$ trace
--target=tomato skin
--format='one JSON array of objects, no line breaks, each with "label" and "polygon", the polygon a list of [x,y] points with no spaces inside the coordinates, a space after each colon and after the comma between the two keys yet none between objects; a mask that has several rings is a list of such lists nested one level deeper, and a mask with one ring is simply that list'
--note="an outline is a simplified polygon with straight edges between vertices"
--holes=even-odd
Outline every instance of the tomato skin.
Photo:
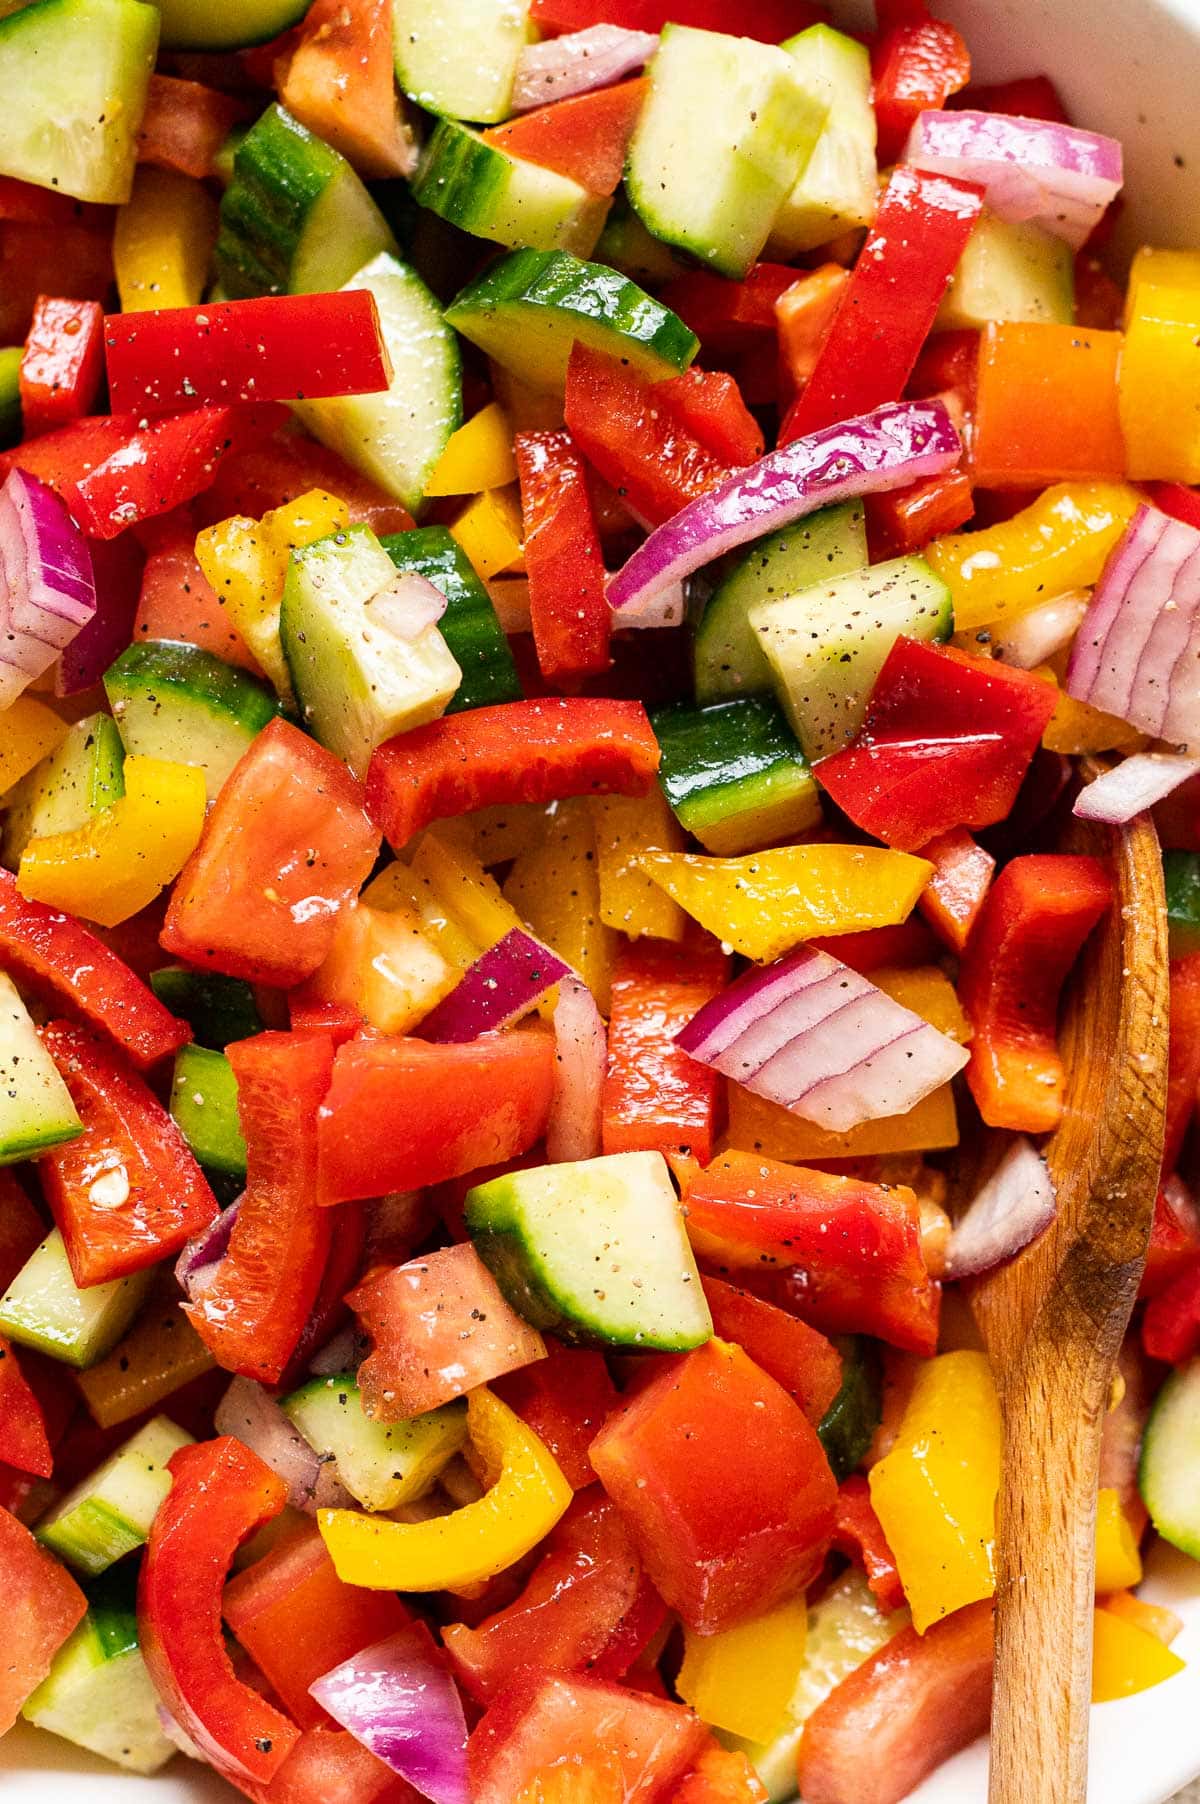
[{"label": "tomato skin", "polygon": [[189,642],[233,665],[261,676],[262,670],[224,613],[223,603],[206,579],[194,554],[195,528],[189,522],[154,546],[146,560],[132,633],[134,644],[141,639],[166,639]]},{"label": "tomato skin", "polygon": [[492,1388],[548,1447],[571,1487],[578,1492],[598,1482],[587,1453],[605,1418],[620,1401],[602,1353],[586,1349],[568,1348],[547,1336],[547,1358],[499,1378]]},{"label": "tomato skin", "polygon": [[816,1426],[821,1420],[839,1392],[842,1380],[842,1356],[828,1339],[806,1323],[754,1295],[718,1279],[706,1276],[702,1281],[717,1336],[740,1345],[752,1360],[780,1384]]},{"label": "tomato skin", "polygon": [[199,82],[153,73],[150,79],[146,108],[138,134],[138,160],[203,180],[212,175],[214,159],[245,110],[237,99]]},{"label": "tomato skin", "polygon": [[612,194],[622,179],[629,142],[645,99],[649,81],[644,77],[556,102],[484,131],[481,137],[514,156],[554,170],[574,180],[594,194]]},{"label": "tomato skin", "polygon": [[346,1731],[323,1723],[304,1730],[291,1752],[268,1785],[240,1787],[257,1804],[423,1804],[419,1794]]},{"label": "tomato skin", "polygon": [[5,1618],[4,1651],[0,1666],[0,1736],[13,1725],[25,1700],[43,1680],[58,1649],[82,1619],[87,1607],[86,1597],[64,1567],[37,1543],[30,1531],[5,1508],[0,1508],[0,1574],[3,1580]]},{"label": "tomato skin", "polygon": [[275,80],[281,104],[318,136],[342,152],[364,178],[403,177],[410,173],[411,138],[405,134],[395,88],[390,10],[373,0],[316,0],[306,14],[293,52],[275,62]]},{"label": "tomato skin", "polygon": [[49,1478],[53,1471],[53,1456],[44,1418],[36,1396],[24,1374],[12,1343],[0,1334],[0,1462],[35,1476]]}]

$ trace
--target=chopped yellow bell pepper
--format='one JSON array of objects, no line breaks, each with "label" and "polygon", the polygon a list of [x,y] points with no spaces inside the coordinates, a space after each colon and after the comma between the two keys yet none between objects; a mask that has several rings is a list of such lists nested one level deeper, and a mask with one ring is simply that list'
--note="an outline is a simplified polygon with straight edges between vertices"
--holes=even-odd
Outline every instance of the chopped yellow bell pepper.
[{"label": "chopped yellow bell pepper", "polygon": [[486,867],[509,862],[538,844],[545,836],[547,821],[545,808],[530,804],[486,806],[459,817],[453,822],[441,822],[442,831],[451,826],[461,835],[481,864]]},{"label": "chopped yellow bell pepper", "polygon": [[482,1497],[444,1516],[409,1524],[348,1510],[324,1509],[318,1512],[319,1529],[342,1581],[378,1589],[427,1592],[477,1583],[505,1570],[535,1547],[563,1515],[574,1494],[548,1449],[500,1399],[482,1386],[468,1395],[468,1433],[487,1488]]},{"label": "chopped yellow bell pepper", "polygon": [[756,1742],[770,1742],[784,1730],[790,1719],[789,1707],[804,1664],[808,1610],[802,1593],[764,1614],[718,1634],[701,1637],[684,1628],[684,1659],[677,1678],[677,1691],[706,1724]]},{"label": "chopped yellow bell pepper", "polygon": [[1162,249],[1144,246],[1139,249],[1132,261],[1126,291],[1123,325],[1127,329],[1140,310],[1144,290],[1155,287],[1163,287],[1194,291],[1200,296],[1200,252]]},{"label": "chopped yellow bell pepper", "polygon": [[510,487],[486,491],[471,501],[450,526],[449,531],[468,558],[478,575],[485,580],[509,570],[524,570],[521,509],[515,490]]},{"label": "chopped yellow bell pepper", "polygon": [[1092,1702],[1099,1703],[1133,1695],[1170,1678],[1183,1669],[1185,1662],[1154,1635],[1125,1618],[1104,1608],[1097,1608],[1094,1613]]},{"label": "chopped yellow bell pepper", "polygon": [[472,495],[509,485],[518,479],[512,431],[500,406],[493,401],[478,412],[451,436],[425,484],[425,496],[430,497]]},{"label": "chopped yellow bell pepper", "polygon": [[748,958],[767,962],[805,939],[901,923],[908,916],[933,871],[929,862],[907,854],[875,847],[818,844],[788,847],[726,859],[693,854],[646,854],[640,860],[641,868],[711,933]]},{"label": "chopped yellow bell pepper", "polygon": [[683,938],[686,927],[686,914],[638,864],[642,855],[651,852],[681,852],[687,841],[660,788],[655,784],[645,797],[602,796],[587,799],[595,834],[600,900],[600,918],[606,924],[634,938],[646,936],[673,941]]},{"label": "chopped yellow bell pepper", "polygon": [[106,926],[115,926],[147,906],[178,874],[198,842],[205,818],[206,798],[204,773],[201,768],[147,757],[127,757],[123,769],[125,793],[78,829],[31,840],[22,854],[17,885],[23,895]]},{"label": "chopped yellow bell pepper", "polygon": [[102,1428],[112,1428],[154,1407],[184,1385],[214,1368],[216,1362],[180,1307],[178,1289],[169,1268],[127,1334],[101,1362],[75,1375],[92,1418]]},{"label": "chopped yellow bell pepper", "polygon": [[1151,1603],[1126,1590],[1112,1593],[1099,1600],[1099,1607],[1132,1623],[1153,1635],[1165,1645],[1170,1646],[1183,1629],[1182,1619],[1169,1608]]},{"label": "chopped yellow bell pepper", "polygon": [[362,902],[379,911],[414,910],[420,920],[422,930],[448,963],[459,971],[465,970],[486,948],[470,936],[453,915],[427,872],[417,875],[403,862],[397,860],[380,872],[362,892]]},{"label": "chopped yellow bell pepper", "polygon": [[1143,1575],[1142,1563],[1137,1541],[1117,1490],[1105,1487],[1098,1491],[1096,1519],[1096,1564],[1095,1587],[1098,1596],[1123,1591],[1140,1583]]},{"label": "chopped yellow bell pepper", "polygon": [[10,789],[45,757],[55,750],[67,733],[67,725],[50,707],[28,695],[21,695],[0,714],[0,797]]},{"label": "chopped yellow bell pepper", "polygon": [[540,844],[516,859],[502,894],[531,931],[550,946],[577,971],[594,996],[601,1013],[608,1016],[616,934],[602,919],[594,830],[586,801],[580,797],[559,803],[548,815],[546,837]]},{"label": "chopped yellow bell pepper", "polygon": [[1187,484],[1200,480],[1200,291],[1194,282],[1194,254],[1143,253],[1135,284],[1131,286],[1118,386],[1119,414],[1126,447],[1126,467],[1131,478],[1176,480]]},{"label": "chopped yellow bell pepper", "polygon": [[429,829],[420,839],[410,864],[414,880],[427,879],[462,930],[480,952],[493,946],[511,930],[522,926],[522,918],[502,893],[499,886],[457,834],[440,826]]},{"label": "chopped yellow bell pepper", "polygon": [[[1042,744],[1047,750],[1068,755],[1083,755],[1111,750],[1133,750],[1146,742],[1144,736],[1119,717],[1098,709],[1069,695],[1064,689],[1060,689],[1057,705],[1043,736]],[[1031,673],[1055,681],[1054,673],[1045,666]]]},{"label": "chopped yellow bell pepper", "polygon": [[967,1604],[994,1593],[993,1549],[1002,1439],[1000,1410],[987,1357],[979,1352],[957,1351],[937,1356],[919,1366],[893,1449],[870,1470],[870,1496],[893,1554],[918,1633]]},{"label": "chopped yellow bell pepper", "polygon": [[130,202],[117,210],[112,259],[123,313],[197,305],[203,296],[218,223],[217,204],[200,182],[174,171],[141,164],[136,170]]},{"label": "chopped yellow bell pepper", "polygon": [[321,999],[345,1003],[357,1008],[368,1023],[385,1033],[407,1034],[458,982],[460,973],[425,935],[416,908],[401,902],[386,911],[360,902],[340,911],[330,952],[310,981],[313,994]]},{"label": "chopped yellow bell pepper", "polygon": [[1056,484],[1011,518],[974,533],[948,535],[929,544],[923,556],[952,590],[956,631],[962,632],[1011,619],[1064,592],[1096,583],[1108,554],[1143,498],[1131,487],[1122,483],[1090,482]]}]

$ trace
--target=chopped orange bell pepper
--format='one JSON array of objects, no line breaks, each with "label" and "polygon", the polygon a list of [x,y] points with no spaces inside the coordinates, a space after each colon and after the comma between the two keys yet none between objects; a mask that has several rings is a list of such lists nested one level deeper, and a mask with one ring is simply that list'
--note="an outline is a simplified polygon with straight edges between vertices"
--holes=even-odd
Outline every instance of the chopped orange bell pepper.
[{"label": "chopped orange bell pepper", "polygon": [[1118,407],[1117,375],[1122,353],[1122,334],[1046,322],[993,322],[986,327],[981,339],[973,452],[976,481],[988,488],[1027,488],[1069,479],[1123,476],[1127,462]]}]

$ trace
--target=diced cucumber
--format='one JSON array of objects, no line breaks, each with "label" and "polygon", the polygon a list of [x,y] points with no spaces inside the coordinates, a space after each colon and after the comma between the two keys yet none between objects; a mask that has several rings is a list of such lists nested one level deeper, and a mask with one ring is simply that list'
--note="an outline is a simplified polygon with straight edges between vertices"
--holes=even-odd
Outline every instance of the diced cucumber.
[{"label": "diced cucumber", "polygon": [[86,201],[121,205],[130,197],[141,122],[158,45],[159,15],[156,7],[133,0],[39,0],[0,20],[0,91],[4,97],[4,120],[0,135],[0,172]]},{"label": "diced cucumber", "polygon": [[455,121],[442,118],[428,141],[411,186],[417,203],[465,231],[508,247],[564,248],[586,258],[600,235],[610,204],[609,197],[592,194],[573,179],[554,170],[517,158]]},{"label": "diced cucumber", "polygon": [[865,514],[861,503],[851,502],[822,510],[755,543],[729,570],[707,601],[695,632],[693,658],[696,696],[701,703],[772,689],[771,669],[748,618],[750,608],[868,565]]},{"label": "diced cucumber", "polygon": [[1154,1404],[1143,1436],[1139,1473],[1139,1488],[1156,1530],[1166,1540],[1191,1557],[1200,1559],[1200,1358],[1169,1375]]},{"label": "diced cucumber", "polygon": [[67,1089],[11,979],[0,970],[0,1165],[15,1163],[78,1137],[83,1127]]},{"label": "diced cucumber", "polygon": [[123,1572],[91,1589],[87,1615],[54,1657],[49,1674],[21,1708],[24,1719],[134,1773],[151,1774],[164,1765],[178,1750],[161,1729],[159,1700],[140,1651],[137,1628],[135,1585]]},{"label": "diced cucumber", "polygon": [[842,575],[832,581],[751,609],[749,617],[771,667],[779,698],[811,763],[838,750],[853,739],[862,723],[873,685],[897,638],[902,635],[926,641],[945,641],[954,629],[951,591],[922,558],[907,557]]},{"label": "diced cucumber", "polygon": [[0,1298],[0,1333],[80,1369],[96,1364],[119,1341],[144,1299],[154,1274],[149,1270],[83,1289],[74,1283],[61,1234],[56,1228],[41,1242]]},{"label": "diced cucumber", "polygon": [[489,595],[460,546],[445,527],[431,526],[385,537],[380,542],[397,570],[422,575],[446,597],[447,608],[439,624],[442,637],[462,674],[460,684],[446,708],[446,713],[522,699],[524,694],[509,644]]},{"label": "diced cucumber", "polygon": [[629,1152],[511,1173],[471,1189],[466,1198],[466,1222],[476,1247],[510,1301],[533,1326],[552,1331],[569,1343],[679,1352],[710,1340],[713,1326],[666,1163],[660,1152]]},{"label": "diced cucumber", "polygon": [[122,796],[124,749],[112,716],[98,712],[73,723],[58,748],[26,775],[12,792],[3,836],[3,862],[14,871],[29,840],[75,830],[85,825],[89,818]]},{"label": "diced cucumber", "polygon": [[239,1121],[237,1081],[225,1053],[192,1044],[182,1048],[176,1056],[169,1110],[197,1160],[204,1166],[244,1180],[246,1172],[246,1148]]},{"label": "diced cucumber", "polygon": [[289,559],[280,619],[280,639],[303,716],[317,738],[363,777],[373,749],[391,736],[439,717],[459,686],[462,675],[435,623],[409,638],[392,629],[380,604],[397,578],[392,562],[369,527],[358,525],[295,550]]},{"label": "diced cucumber", "polygon": [[268,42],[302,20],[310,0],[154,0],[162,16],[162,44],[167,49],[212,51],[231,50]]},{"label": "diced cucumber", "polygon": [[985,212],[978,220],[963,251],[938,314],[935,329],[979,328],[992,321],[1072,323],[1074,316],[1074,260],[1069,244],[1032,223],[1008,223]]},{"label": "diced cucumber", "polygon": [[843,1377],[840,1389],[818,1426],[818,1433],[832,1469],[839,1483],[855,1469],[866,1453],[881,1419],[881,1377],[878,1347],[871,1339],[860,1337],[847,1337],[838,1343],[843,1357]]},{"label": "diced cucumber", "polygon": [[597,262],[587,262],[566,252],[525,249],[498,260],[454,300],[445,316],[450,324],[508,370],[537,389],[562,391],[571,347],[576,340],[618,358],[653,382],[688,368],[698,349],[698,339],[679,317],[625,277]]},{"label": "diced cucumber", "polygon": [[278,713],[277,699],[263,682],[191,644],[143,639],[129,646],[103,676],[104,686],[126,753],[196,766],[204,770],[208,800],[213,800],[253,739]]},{"label": "diced cucumber", "polygon": [[397,248],[386,220],[348,160],[297,121],[282,106],[270,106],[239,142],[233,157],[233,176],[222,197],[215,260],[220,288],[229,299],[281,292],[326,292],[340,287],[375,256]]},{"label": "diced cucumber", "polygon": [[630,146],[625,183],[630,200],[652,235],[693,254],[727,276],[742,278],[762,251],[780,209],[804,171],[829,114],[829,100],[805,82],[787,50],[722,33],[667,24],[649,69],[650,89]]},{"label": "diced cucumber", "polygon": [[444,322],[439,304],[417,272],[389,254],[380,254],[342,283],[345,288],[372,292],[376,300],[383,335],[394,371],[389,389],[383,394],[324,399],[294,404],[294,410],[315,435],[416,515],[422,503],[424,482],[462,418],[461,365],[456,335]]},{"label": "diced cucumber", "polygon": [[1175,959],[1200,951],[1200,854],[1181,850],[1170,850],[1163,853],[1163,863],[1170,956]]},{"label": "diced cucumber", "polygon": [[767,256],[787,261],[873,219],[877,201],[876,122],[871,96],[871,71],[866,46],[824,24],[816,24],[782,45],[793,58],[802,81],[828,102],[828,116],[805,170],[785,200],[773,224],[767,246]]},{"label": "diced cucumber", "polygon": [[619,190],[594,251],[596,262],[619,271],[639,284],[661,285],[685,273],[689,266],[688,261],[651,234],[625,198],[623,190]]},{"label": "diced cucumber", "polygon": [[714,854],[733,855],[756,850],[804,832],[820,821],[822,810],[817,786],[799,745],[773,696],[750,696],[700,707],[679,703],[652,712],[651,718],[662,756],[659,779],[680,824]]},{"label": "diced cucumber", "polygon": [[146,1542],[156,1512],[170,1491],[171,1479],[166,1463],[180,1447],[190,1444],[192,1437],[163,1415],[153,1418],[95,1471],[73,1488],[36,1527],[36,1537],[78,1571],[97,1575]]},{"label": "diced cucumber", "polygon": [[19,382],[19,375],[23,352],[22,346],[0,348],[0,450],[5,450],[18,443],[23,438],[23,418]]},{"label": "diced cucumber", "polygon": [[462,1449],[466,1441],[466,1404],[458,1400],[408,1420],[386,1423],[366,1417],[356,1379],[352,1374],[313,1379],[280,1403],[284,1413],[317,1454],[335,1460],[339,1482],[369,1511],[389,1510],[426,1495],[449,1460]]},{"label": "diced cucumber", "polygon": [[184,966],[168,966],[151,973],[149,981],[154,993],[170,1011],[191,1024],[196,1044],[222,1051],[231,1042],[250,1037],[262,1031],[265,1025],[259,1013],[251,984],[219,973],[195,971]]},{"label": "diced cucumber", "polygon": [[529,36],[528,0],[393,0],[395,73],[401,88],[424,110],[456,119],[486,124],[507,119],[518,60]]}]

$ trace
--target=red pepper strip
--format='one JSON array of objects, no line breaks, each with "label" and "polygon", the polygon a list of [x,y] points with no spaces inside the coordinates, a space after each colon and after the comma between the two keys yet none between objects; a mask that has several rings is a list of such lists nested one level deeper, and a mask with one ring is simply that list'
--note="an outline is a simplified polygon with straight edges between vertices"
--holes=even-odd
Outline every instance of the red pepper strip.
[{"label": "red pepper strip", "polygon": [[994,881],[965,951],[960,970],[959,995],[974,1027],[966,1078],[985,1123],[1029,1133],[1052,1132],[1062,1116],[1065,1076],[1055,1037],[1060,987],[1088,935],[1113,903],[1112,875],[1101,860],[1081,855],[1035,854],[1014,858]]},{"label": "red pepper strip", "polygon": [[239,100],[201,83],[155,73],[150,78],[146,107],[137,136],[137,160],[203,180],[213,175],[214,161],[236,123],[245,115]]},{"label": "red pepper strip", "polygon": [[729,476],[732,466],[715,456],[662,405],[656,385],[648,383],[618,359],[593,350],[576,341],[570,354],[564,403],[566,422],[574,442],[640,520],[652,526],[664,523],[689,502]]},{"label": "red pepper strip", "polygon": [[361,1202],[343,1204],[331,1241],[325,1268],[312,1309],[280,1382],[286,1389],[298,1385],[308,1370],[310,1357],[324,1347],[349,1319],[350,1312],[345,1298],[361,1272],[367,1240],[366,1210]]},{"label": "red pepper strip", "polygon": [[703,271],[693,271],[673,279],[659,293],[660,302],[678,314],[699,338],[706,353],[724,353],[748,350],[775,332],[776,308],[781,296],[798,282],[802,273],[788,265],[760,261],[738,282]]},{"label": "red pepper strip", "polygon": [[878,1517],[871,1503],[868,1480],[860,1474],[853,1474],[839,1486],[837,1513],[832,1546],[861,1565],[866,1574],[869,1587],[883,1610],[889,1613],[902,1608],[906,1600],[895,1560]]},{"label": "red pepper strip", "polygon": [[0,1461],[23,1472],[44,1478],[52,1476],[54,1461],[46,1424],[36,1396],[23,1372],[11,1342],[0,1334]]},{"label": "red pepper strip", "polygon": [[199,505],[199,524],[211,524],[235,514],[256,516],[285,505],[314,488],[321,488],[345,501],[352,522],[368,525],[380,536],[410,529],[414,522],[403,506],[329,449],[288,423],[270,435],[233,448],[220,462],[213,484]]},{"label": "red pepper strip", "polygon": [[[22,342],[31,322],[38,297],[45,292],[72,298],[104,301],[112,283],[111,228],[100,230],[69,215],[62,223],[39,223],[0,219],[0,343],[10,345]],[[78,209],[80,213],[99,211],[109,219],[109,209]],[[59,198],[45,193],[48,200]]]},{"label": "red pepper strip", "polygon": [[640,941],[622,950],[613,972],[607,1067],[602,1097],[602,1138],[603,1152],[688,1150],[705,1165],[711,1158],[723,1103],[723,1086],[718,1074],[694,1062],[675,1043],[675,1035],[727,983],[729,964],[718,948],[690,951]]},{"label": "red pepper strip", "polygon": [[373,753],[366,782],[366,810],[397,850],[433,821],[496,803],[544,803],[586,793],[646,794],[658,769],[659,749],[642,704],[635,701],[554,697],[475,708],[394,737]]},{"label": "red pepper strip", "polygon": [[932,540],[944,534],[956,531],[974,515],[974,502],[971,478],[964,470],[953,470],[888,493],[866,497],[867,530],[873,547],[872,555],[882,559],[920,552]]},{"label": "red pepper strip", "polygon": [[404,177],[411,172],[411,142],[400,113],[395,86],[391,11],[376,0],[317,0],[306,12],[293,51],[279,54],[265,85],[277,87],[280,104],[306,127],[343,154],[364,178]]},{"label": "red pepper strip", "polygon": [[996,859],[964,829],[955,827],[922,847],[920,855],[934,865],[934,874],[917,902],[921,913],[951,950],[962,953],[985,900],[995,868]]},{"label": "red pepper strip", "polygon": [[735,378],[726,372],[694,368],[654,386],[656,398],[664,404],[677,421],[714,455],[732,465],[747,465],[762,456],[764,448],[763,432],[744,401]]},{"label": "red pepper strip", "polygon": [[841,935],[819,936],[808,942],[817,949],[829,953],[854,970],[865,974],[885,966],[911,968],[936,962],[939,956],[937,941],[919,918],[911,916],[907,921],[893,925]]},{"label": "red pepper strip", "polygon": [[381,330],[375,296],[367,290],[350,289],[327,294],[279,295],[106,317],[104,334],[110,397],[115,410],[159,413],[236,401],[280,401],[382,392],[388,388],[393,370]]},{"label": "red pepper strip", "polygon": [[19,375],[22,413],[26,438],[36,437],[85,416],[95,403],[103,374],[102,330],[104,313],[98,303],[42,296],[38,300],[22,356]]},{"label": "red pepper strip", "polygon": [[569,1349],[547,1336],[547,1357],[497,1379],[492,1387],[550,1450],[572,1489],[580,1491],[597,1482],[588,1457],[588,1448],[607,1416],[620,1401],[602,1353],[583,1349]]},{"label": "red pepper strip", "polygon": [[1200,493],[1182,484],[1173,482],[1154,482],[1146,485],[1154,506],[1184,523],[1200,528]]},{"label": "red pepper strip", "polygon": [[1139,1299],[1153,1299],[1169,1287],[1182,1273],[1190,1269],[1200,1252],[1200,1244],[1195,1233],[1181,1221],[1162,1190],[1157,1195],[1146,1261],[1138,1292]]},{"label": "red pepper strip", "polygon": [[605,596],[604,562],[583,463],[565,430],[517,433],[515,447],[520,486],[532,630],[541,673],[548,683],[569,687],[587,675],[608,669],[612,613]]},{"label": "red pepper strip", "polygon": [[666,1799],[666,1804],[766,1804],[768,1795],[746,1755],[739,1750],[727,1750],[713,1739],[701,1753],[694,1768],[681,1779]]},{"label": "red pepper strip", "polygon": [[827,1333],[864,1332],[926,1357],[936,1348],[940,1292],[926,1267],[921,1246],[920,1207],[908,1186],[887,1186],[790,1165],[747,1152],[729,1151],[688,1182],[684,1198],[689,1239],[705,1264],[721,1275],[760,1274],[773,1268],[797,1273],[797,1313]]},{"label": "red pepper strip", "polygon": [[59,192],[26,182],[12,176],[0,175],[0,224],[5,222],[57,227],[81,224],[96,232],[111,231],[116,210],[106,206],[81,202]]},{"label": "red pepper strip", "polygon": [[37,1543],[30,1531],[5,1508],[0,1508],[0,1570],[3,1574],[5,1623],[4,1650],[0,1665],[0,1736],[12,1727],[25,1701],[47,1674],[55,1654],[86,1613],[87,1599],[63,1566]]},{"label": "red pepper strip", "polygon": [[46,1229],[41,1216],[12,1172],[6,1168],[0,1168],[0,1294],[5,1291],[45,1235]]},{"label": "red pepper strip", "polygon": [[798,1403],[814,1426],[821,1421],[840,1390],[843,1376],[841,1355],[826,1337],[796,1317],[750,1293],[710,1276],[702,1279],[717,1336],[736,1343]]},{"label": "red pepper strip", "polygon": [[319,1118],[321,1202],[332,1203],[434,1184],[516,1155],[532,1146],[543,1134],[554,1090],[554,1043],[550,1034],[525,1030],[459,1044],[435,1046],[416,1040],[381,1037],[349,1042],[337,1051],[330,1088]]},{"label": "red pepper strip", "polygon": [[1148,1356],[1177,1366],[1187,1362],[1200,1348],[1200,1254],[1147,1304],[1142,1323],[1142,1345]]},{"label": "red pepper strip", "polygon": [[973,415],[976,401],[979,355],[981,334],[978,330],[962,329],[938,333],[930,338],[920,352],[908,384],[907,393],[916,398],[953,395],[962,413]]},{"label": "red pepper strip", "polygon": [[629,143],[648,92],[648,79],[642,78],[556,102],[484,131],[482,139],[503,149],[510,155],[559,172],[595,194],[612,195],[623,176]]},{"label": "red pepper strip", "polygon": [[1170,962],[1169,1048],[1166,1115],[1162,1171],[1165,1177],[1175,1170],[1196,1103],[1197,1087],[1200,1083],[1200,952]]},{"label": "red pepper strip", "polygon": [[42,1038],[65,1083],[83,1123],[83,1135],[38,1159],[39,1175],[44,1194],[62,1235],[74,1280],[81,1288],[127,1276],[174,1254],[218,1213],[216,1201],[174,1120],[139,1076],[94,1032],[57,1021],[43,1030]]},{"label": "red pepper strip", "polygon": [[961,1609],[920,1636],[911,1626],[890,1640],[832,1690],[807,1720],[799,1749],[798,1775],[802,1795],[825,1804],[897,1804],[944,1760],[986,1732],[990,1716],[993,1650],[992,1604],[988,1600]]},{"label": "red pepper strip", "polygon": [[946,286],[982,208],[982,190],[974,185],[905,167],[894,169],[811,378],[782,421],[780,446],[844,419],[855,417],[902,395],[945,293]]},{"label": "red pepper strip", "polygon": [[1057,701],[1055,687],[1029,673],[969,656],[953,648],[927,644],[902,637],[897,640],[875,684],[863,730],[849,747],[821,761],[817,769],[822,786],[858,827],[898,849],[913,852],[953,827],[984,828],[1007,817]]},{"label": "red pepper strip", "polygon": [[[667,22],[720,32],[729,30],[730,20],[727,0],[532,0],[531,17],[545,36],[578,31],[600,23],[656,32]],[[813,23],[827,20],[826,7],[803,0],[749,0],[738,10],[736,22],[739,34],[773,45]]]},{"label": "red pepper strip", "polygon": [[75,918],[23,897],[10,872],[0,870],[0,961],[107,1033],[144,1070],[192,1039],[189,1025],[175,1017],[113,952]]},{"label": "red pepper strip", "polygon": [[803,389],[813,375],[850,279],[850,272],[838,264],[830,262],[795,280],[778,298],[775,309],[780,355],[785,373],[795,389]]},{"label": "red pepper strip", "polygon": [[912,17],[883,30],[872,48],[873,98],[878,131],[878,155],[881,166],[896,160],[908,134],[921,110],[942,108],[950,96],[965,87],[970,79],[971,59],[964,40],[955,27],[940,19]]},{"label": "red pepper strip", "polygon": [[236,1677],[221,1634],[222,1591],[236,1548],[251,1534],[278,1515],[287,1501],[287,1485],[256,1455],[231,1436],[180,1448],[171,1458],[172,1489],[154,1517],[140,1574],[138,1592],[139,1641],[154,1686],[169,1712],[221,1774],[236,1784],[268,1782],[298,1740],[299,1729],[254,1690]]},{"label": "red pepper strip", "polygon": [[1052,80],[1043,73],[992,85],[972,84],[951,103],[951,109],[959,106],[981,111],[1064,124],[1072,123],[1060,95]]}]

